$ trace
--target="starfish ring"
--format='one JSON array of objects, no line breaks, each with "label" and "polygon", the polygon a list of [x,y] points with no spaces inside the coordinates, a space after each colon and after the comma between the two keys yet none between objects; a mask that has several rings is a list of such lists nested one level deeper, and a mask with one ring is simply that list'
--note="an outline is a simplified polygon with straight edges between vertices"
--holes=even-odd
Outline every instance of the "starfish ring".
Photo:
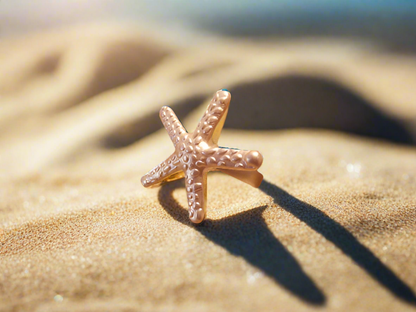
[{"label": "starfish ring", "polygon": [[257,151],[249,151],[232,148],[219,147],[217,143],[226,118],[231,98],[231,94],[225,88],[216,92],[207,109],[194,132],[188,133],[170,107],[165,106],[161,108],[159,115],[175,147],[175,151],[164,161],[142,177],[141,181],[144,187],[155,187],[174,180],[185,178],[185,183],[187,194],[190,220],[195,223],[200,223],[205,219],[206,213],[207,191],[207,172],[212,171],[220,171],[251,185],[258,188],[264,178],[257,170],[263,162],[263,156]]}]

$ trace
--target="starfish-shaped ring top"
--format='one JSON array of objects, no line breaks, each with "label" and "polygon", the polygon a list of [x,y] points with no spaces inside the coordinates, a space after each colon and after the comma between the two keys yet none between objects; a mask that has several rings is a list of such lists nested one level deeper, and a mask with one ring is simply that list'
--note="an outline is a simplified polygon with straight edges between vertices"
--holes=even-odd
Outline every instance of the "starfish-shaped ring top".
[{"label": "starfish-shaped ring top", "polygon": [[246,151],[232,148],[219,147],[217,143],[226,118],[231,98],[231,94],[227,90],[223,89],[216,92],[207,109],[194,132],[188,133],[171,108],[166,106],[162,107],[159,114],[163,124],[170,136],[175,148],[175,152],[164,161],[142,177],[141,181],[144,187],[153,187],[185,177],[185,182],[189,208],[189,216],[192,222],[199,223],[205,219],[206,213],[207,191],[207,172],[218,170],[249,184],[255,187],[259,187],[263,177],[257,170],[263,162],[263,156],[257,151]]}]

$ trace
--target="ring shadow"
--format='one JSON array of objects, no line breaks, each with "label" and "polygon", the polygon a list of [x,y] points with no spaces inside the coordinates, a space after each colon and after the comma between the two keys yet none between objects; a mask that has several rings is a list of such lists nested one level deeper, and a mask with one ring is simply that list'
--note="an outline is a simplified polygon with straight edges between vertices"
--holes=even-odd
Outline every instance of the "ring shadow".
[{"label": "ring shadow", "polygon": [[[311,304],[318,305],[325,305],[326,297],[313,281],[303,270],[299,263],[269,229],[262,215],[267,206],[258,207],[220,220],[205,220],[203,224],[195,226],[189,220],[187,211],[174,199],[173,194],[174,189],[185,187],[182,179],[162,186],[159,191],[158,196],[159,201],[166,212],[176,220],[194,229],[235,256],[241,256],[249,263],[258,268],[280,285],[301,299]],[[401,280],[366,247],[359,242],[352,234],[341,225],[318,209],[296,198],[277,186],[264,179],[259,189],[274,200],[274,203],[294,216],[322,235],[336,246],[359,266],[394,295],[407,303],[416,305],[416,297],[411,288]]]},{"label": "ring shadow", "polygon": [[286,248],[273,234],[269,229],[262,215],[264,210],[268,207],[264,206],[259,207],[219,220],[205,220],[202,225],[195,225],[190,222],[187,210],[182,207],[174,198],[172,193],[175,189],[184,187],[183,180],[178,180],[162,186],[159,191],[158,196],[159,201],[168,214],[177,221],[194,229],[203,235],[208,239],[227,250],[230,254],[244,258],[250,264],[258,268],[276,282],[301,299],[313,305],[323,305],[326,301],[326,297],[309,276],[303,271],[302,267]]},{"label": "ring shadow", "polygon": [[296,198],[277,186],[264,180],[260,186],[259,189],[269,196],[273,198],[275,204],[282,208],[306,224],[336,246],[377,281],[398,298],[414,305],[416,304],[416,297],[412,289],[401,280],[366,247],[359,242],[350,232],[337,222],[318,209]]}]

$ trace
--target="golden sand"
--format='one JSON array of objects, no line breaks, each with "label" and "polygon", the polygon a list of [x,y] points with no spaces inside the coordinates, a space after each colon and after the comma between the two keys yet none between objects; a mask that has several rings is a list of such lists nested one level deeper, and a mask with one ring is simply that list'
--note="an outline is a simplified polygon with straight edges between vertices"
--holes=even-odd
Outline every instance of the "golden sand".
[{"label": "golden sand", "polygon": [[[411,145],[396,144],[400,137],[414,142],[416,59],[350,43],[306,42],[302,41],[257,43],[215,41],[195,47],[180,48],[166,44],[163,39],[145,37],[140,31],[129,28],[85,27],[35,35],[2,43],[0,47],[0,276],[0,311],[226,311],[410,311],[416,309],[416,149]],[[207,105],[200,103],[222,86],[231,90],[233,98],[226,124],[219,145],[259,150],[265,158],[261,170],[266,178],[258,190],[220,173],[210,174],[208,180],[208,220],[198,227],[189,222],[183,182],[174,182],[157,189],[144,189],[139,178],[173,151],[171,143],[156,114],[163,105],[171,105],[191,130]],[[251,114],[252,118],[241,121],[239,113]],[[399,133],[392,137],[386,127]],[[344,125],[337,121],[348,119],[352,121]]]}]

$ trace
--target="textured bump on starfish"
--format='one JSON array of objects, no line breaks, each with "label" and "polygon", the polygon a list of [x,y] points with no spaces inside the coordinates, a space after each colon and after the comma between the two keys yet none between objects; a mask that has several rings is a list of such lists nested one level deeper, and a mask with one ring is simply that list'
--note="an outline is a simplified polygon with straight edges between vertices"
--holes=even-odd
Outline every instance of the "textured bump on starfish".
[{"label": "textured bump on starfish", "polygon": [[264,177],[256,170],[262,165],[263,157],[258,151],[248,151],[231,148],[219,147],[218,140],[228,112],[231,96],[229,90],[223,89],[216,92],[207,109],[194,132],[188,133],[170,107],[165,106],[161,108],[159,115],[175,147],[174,153],[140,179],[144,187],[154,187],[170,181],[185,178],[186,189],[189,209],[189,216],[192,222],[199,223],[205,219],[206,213],[207,191],[207,172],[218,170],[258,188]]}]

